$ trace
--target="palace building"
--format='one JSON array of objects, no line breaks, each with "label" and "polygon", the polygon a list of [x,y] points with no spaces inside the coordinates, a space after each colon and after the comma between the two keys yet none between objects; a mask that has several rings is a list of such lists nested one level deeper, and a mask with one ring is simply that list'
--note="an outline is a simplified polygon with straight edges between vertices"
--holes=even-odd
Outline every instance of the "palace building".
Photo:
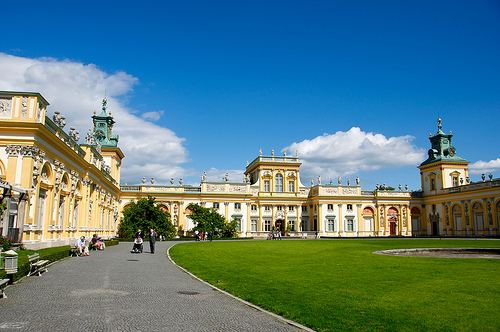
[{"label": "palace building", "polygon": [[92,236],[95,232],[106,238],[115,237],[122,210],[131,202],[149,195],[155,197],[157,203],[170,213],[179,235],[187,235],[194,226],[186,206],[192,203],[216,209],[227,221],[237,219],[239,223],[239,234],[243,237],[265,237],[274,228],[293,237],[314,236],[315,232],[325,237],[444,236],[499,236],[500,202],[500,179],[483,176],[482,182],[470,183],[468,175],[468,161],[457,156],[455,147],[451,146],[452,136],[444,133],[439,119],[437,133],[429,138],[431,147],[428,152],[428,158],[419,165],[422,190],[415,193],[401,187],[393,191],[381,188],[371,191],[362,191],[359,179],[352,183],[321,183],[321,178],[308,186],[301,183],[300,176],[301,161],[298,156],[263,155],[262,151],[246,168],[243,182],[230,182],[227,177],[221,182],[206,181],[206,175],[202,176],[199,186],[188,186],[181,183],[165,185],[146,184],[145,178],[141,185],[120,185],[120,168],[124,156],[118,145],[118,136],[112,133],[114,122],[104,99],[101,114],[92,116],[93,129],[86,134],[85,143],[79,144],[79,133],[72,127],[65,133],[65,117],[56,111],[51,119],[47,114],[48,102],[38,93],[1,91],[0,99],[0,186],[3,190],[1,198],[6,207],[2,214],[1,233],[30,248],[37,248],[73,244],[79,236]]}]

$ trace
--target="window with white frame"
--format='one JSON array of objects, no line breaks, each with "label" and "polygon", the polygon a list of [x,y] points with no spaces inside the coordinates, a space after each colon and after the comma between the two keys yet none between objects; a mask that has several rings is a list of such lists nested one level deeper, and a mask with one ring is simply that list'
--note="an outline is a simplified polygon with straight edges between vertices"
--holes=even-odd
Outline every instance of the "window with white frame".
[{"label": "window with white frame", "polygon": [[333,204],[328,204],[327,207],[328,211],[331,211],[329,212],[333,211]]},{"label": "window with white frame", "polygon": [[308,206],[304,205],[302,207],[302,212],[307,212],[307,207]]},{"label": "window with white frame", "polygon": [[283,206],[279,205],[275,208],[277,208],[277,211],[282,211],[283,210]]},{"label": "window with white frame", "polygon": [[60,194],[59,207],[58,226],[63,227],[64,218],[65,210],[65,196],[61,195]]},{"label": "window with white frame", "polygon": [[366,231],[373,231],[374,229],[374,219],[372,215],[368,216],[364,216],[363,219],[363,230]]},{"label": "window with white frame", "polygon": [[327,231],[334,232],[335,230],[335,219],[333,218],[328,218],[327,221]]},{"label": "window with white frame", "polygon": [[460,205],[456,204],[455,204],[452,209],[454,226],[454,229],[457,231],[463,230],[462,221],[462,214]]},{"label": "window with white frame", "polygon": [[281,174],[277,174],[275,177],[275,192],[283,192],[283,176]]},{"label": "window with white frame", "polygon": [[271,229],[271,221],[269,220],[265,220],[264,223],[264,231],[270,231]]},{"label": "window with white frame", "polygon": [[252,232],[256,232],[257,230],[257,220],[253,219],[251,221],[251,230]]},{"label": "window with white frame", "polygon": [[350,232],[354,231],[354,222],[353,218],[347,218],[346,221],[346,231],[350,231]]},{"label": "window with white frame", "polygon": [[296,230],[295,221],[296,220],[289,220],[289,224],[291,228],[291,231],[295,231]]},{"label": "window with white frame", "polygon": [[73,227],[77,227],[78,220],[79,208],[79,200],[75,199],[73,213]]},{"label": "window with white frame", "polygon": [[295,190],[294,181],[290,181],[288,182],[289,184],[289,192],[294,192]]},{"label": "window with white frame", "polygon": [[241,203],[234,203],[234,206],[235,210],[241,210]]},{"label": "window with white frame", "polygon": [[418,215],[416,216],[412,216],[412,230],[415,231],[420,231],[421,229],[420,220],[420,216]]},{"label": "window with white frame", "polygon": [[474,221],[476,229],[477,230],[484,230],[484,221],[483,208],[481,204],[480,203],[476,203],[473,205]]},{"label": "window with white frame", "polygon": [[264,183],[264,190],[265,192],[269,192],[270,190],[270,184],[269,180],[265,180]]},{"label": "window with white frame", "polygon": [[289,213],[290,212],[294,212],[294,207],[295,206],[292,205],[288,206]]},{"label": "window with white frame", "polygon": [[270,212],[271,210],[271,206],[270,205],[266,205],[265,204],[264,209],[266,212]]}]

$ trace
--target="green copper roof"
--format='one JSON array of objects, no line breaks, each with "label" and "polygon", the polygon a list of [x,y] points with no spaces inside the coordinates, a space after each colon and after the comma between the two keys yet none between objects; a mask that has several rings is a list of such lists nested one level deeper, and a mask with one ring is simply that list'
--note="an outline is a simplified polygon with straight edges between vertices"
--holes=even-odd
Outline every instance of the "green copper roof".
[{"label": "green copper roof", "polygon": [[465,159],[461,158],[456,155],[456,148],[451,145],[451,139],[453,135],[450,134],[448,135],[443,132],[442,129],[441,119],[438,119],[438,131],[435,135],[430,137],[429,139],[431,143],[431,149],[428,150],[428,159],[419,166],[422,166],[442,161],[451,162],[467,162]]}]

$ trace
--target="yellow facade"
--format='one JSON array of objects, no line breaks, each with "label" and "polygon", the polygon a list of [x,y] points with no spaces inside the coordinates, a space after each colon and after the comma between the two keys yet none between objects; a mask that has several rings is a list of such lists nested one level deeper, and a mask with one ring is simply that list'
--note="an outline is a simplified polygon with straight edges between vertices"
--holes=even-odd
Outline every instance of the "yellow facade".
[{"label": "yellow facade", "polygon": [[48,103],[39,93],[17,92],[0,92],[0,186],[3,190],[2,201],[17,204],[17,209],[11,209],[2,216],[2,235],[14,237],[30,249],[74,243],[79,236],[90,236],[95,233],[106,238],[115,237],[122,210],[129,202],[151,195],[171,216],[180,236],[190,232],[194,226],[186,207],[191,203],[214,208],[227,220],[238,219],[240,223],[239,236],[265,237],[274,229],[293,237],[312,237],[316,235],[332,237],[439,236],[498,236],[500,213],[500,179],[486,178],[481,183],[469,183],[468,178],[468,162],[456,156],[451,145],[451,135],[443,134],[440,121],[438,133],[430,138],[432,147],[428,159],[419,166],[423,191],[413,193],[403,189],[362,191],[359,179],[352,183],[321,183],[321,177],[305,186],[300,179],[300,161],[298,156],[276,156],[273,150],[268,157],[260,153],[246,168],[243,182],[230,182],[227,178],[220,182],[207,182],[205,174],[199,186],[145,184],[134,186],[119,186],[123,155],[111,130],[114,122],[103,104],[103,112],[98,116],[94,115],[94,132],[106,127],[98,121],[108,121],[102,146],[87,135],[86,143],[80,145],[73,128],[67,135],[58,113],[51,119],[46,116]]}]

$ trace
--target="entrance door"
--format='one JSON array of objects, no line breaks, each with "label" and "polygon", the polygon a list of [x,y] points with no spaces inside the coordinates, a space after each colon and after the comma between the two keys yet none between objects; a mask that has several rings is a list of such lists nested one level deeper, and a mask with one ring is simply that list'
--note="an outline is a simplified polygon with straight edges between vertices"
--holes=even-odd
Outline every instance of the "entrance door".
[{"label": "entrance door", "polygon": [[432,235],[438,235],[438,223],[436,222],[432,222]]},{"label": "entrance door", "polygon": [[282,234],[282,236],[285,232],[285,221],[281,219],[279,219],[275,221],[276,230],[281,232]]},{"label": "entrance door", "polygon": [[396,235],[397,235],[396,228],[396,222],[389,222],[390,230],[390,234],[391,236]]}]

